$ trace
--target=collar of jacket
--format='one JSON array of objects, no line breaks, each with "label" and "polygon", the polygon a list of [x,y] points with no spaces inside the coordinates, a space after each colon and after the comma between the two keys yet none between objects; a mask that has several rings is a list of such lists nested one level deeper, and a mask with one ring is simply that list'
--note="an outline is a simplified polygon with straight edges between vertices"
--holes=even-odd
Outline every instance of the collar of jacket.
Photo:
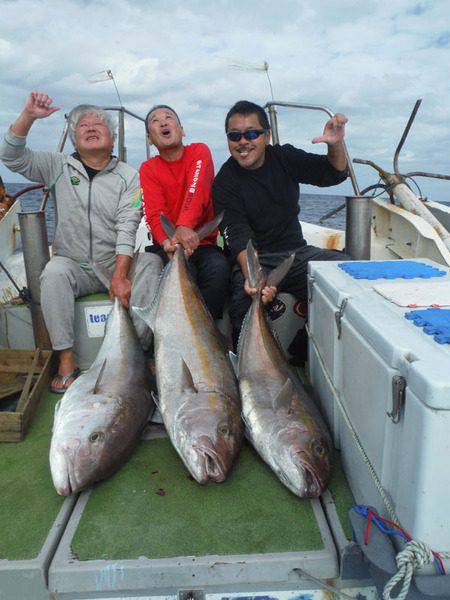
[{"label": "collar of jacket", "polygon": [[[75,152],[67,157],[67,163],[76,169],[85,176],[87,176],[86,172],[83,165],[76,152]],[[99,172],[112,171],[118,165],[119,159],[115,156],[111,156],[111,159],[107,166]]]}]

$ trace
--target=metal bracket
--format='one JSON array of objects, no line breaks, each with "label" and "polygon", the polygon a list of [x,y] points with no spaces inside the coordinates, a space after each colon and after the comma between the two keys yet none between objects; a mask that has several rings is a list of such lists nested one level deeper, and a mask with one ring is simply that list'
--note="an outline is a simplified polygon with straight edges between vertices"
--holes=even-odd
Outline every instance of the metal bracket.
[{"label": "metal bracket", "polygon": [[342,302],[338,311],[335,312],[335,319],[337,327],[338,333],[338,341],[341,337],[342,329],[341,324],[342,318],[349,298],[345,298]]},{"label": "metal bracket", "polygon": [[395,424],[399,423],[405,402],[406,380],[403,376],[395,375],[392,379],[392,408],[391,412],[387,412],[387,416],[391,419],[391,421]]},{"label": "metal bracket", "polygon": [[179,590],[178,593],[178,600],[204,600],[205,598],[205,594],[204,590],[198,589],[192,589],[190,590]]}]

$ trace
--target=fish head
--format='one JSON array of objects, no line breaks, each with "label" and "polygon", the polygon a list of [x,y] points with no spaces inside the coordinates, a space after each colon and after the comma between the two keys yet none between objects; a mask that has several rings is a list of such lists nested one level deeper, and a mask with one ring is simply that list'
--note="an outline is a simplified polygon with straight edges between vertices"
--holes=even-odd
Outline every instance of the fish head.
[{"label": "fish head", "polygon": [[275,462],[277,463],[277,474],[282,482],[294,493],[300,497],[318,497],[324,490],[331,473],[331,443],[328,435],[315,428],[309,429],[301,424],[293,423],[279,431],[274,449]]},{"label": "fish head", "polygon": [[239,411],[239,407],[235,400],[222,393],[198,391],[194,399],[187,400],[180,409],[176,424],[175,436],[177,448],[186,466],[196,481],[202,485],[210,481],[220,482],[224,481],[241,446],[243,434],[243,429]]},{"label": "fish head", "polygon": [[55,488],[60,495],[66,496],[80,491],[111,474],[119,463],[127,443],[127,434],[124,418],[118,418],[117,406],[121,400],[96,394],[90,398],[91,402],[85,408],[67,413],[58,423],[56,419],[50,450],[50,467]]}]

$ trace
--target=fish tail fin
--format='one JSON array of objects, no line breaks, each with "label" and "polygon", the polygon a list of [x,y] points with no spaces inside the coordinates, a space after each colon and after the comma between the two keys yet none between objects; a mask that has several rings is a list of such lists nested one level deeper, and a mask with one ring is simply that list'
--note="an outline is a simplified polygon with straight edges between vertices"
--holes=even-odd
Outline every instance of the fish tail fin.
[{"label": "fish tail fin", "polygon": [[278,287],[278,285],[281,281],[286,275],[291,267],[295,259],[295,253],[292,253],[289,257],[284,260],[274,269],[270,273],[267,279],[267,285],[270,286]]},{"label": "fish tail fin", "polygon": [[199,237],[200,241],[206,237],[206,236],[214,231],[222,220],[224,213],[223,211],[218,214],[215,218],[199,227],[195,229],[196,232]]},{"label": "fish tail fin", "polygon": [[170,239],[174,236],[176,228],[174,224],[172,223],[168,217],[166,217],[161,211],[160,216],[160,222],[162,227],[164,231],[168,237],[168,239]]},{"label": "fish tail fin", "polygon": [[249,282],[250,287],[260,290],[265,286],[265,279],[264,274],[261,267],[258,256],[256,251],[251,240],[249,240],[246,250],[247,254],[246,258]]}]

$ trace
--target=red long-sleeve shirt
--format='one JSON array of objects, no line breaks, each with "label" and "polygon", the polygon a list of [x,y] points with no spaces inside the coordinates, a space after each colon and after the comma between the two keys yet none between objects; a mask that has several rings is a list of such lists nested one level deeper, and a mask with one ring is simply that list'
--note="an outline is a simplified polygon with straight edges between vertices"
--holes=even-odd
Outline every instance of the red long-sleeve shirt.
[{"label": "red long-sleeve shirt", "polygon": [[[184,147],[183,157],[176,161],[168,161],[159,156],[149,159],[141,165],[140,172],[145,219],[153,237],[153,241],[161,245],[167,237],[160,223],[160,216],[161,212],[166,216],[177,226],[186,226],[194,229],[213,219],[214,213],[211,197],[211,188],[214,176],[214,166],[209,148],[204,143],[194,143]],[[201,244],[216,244],[217,234],[217,229],[202,240]]]}]

